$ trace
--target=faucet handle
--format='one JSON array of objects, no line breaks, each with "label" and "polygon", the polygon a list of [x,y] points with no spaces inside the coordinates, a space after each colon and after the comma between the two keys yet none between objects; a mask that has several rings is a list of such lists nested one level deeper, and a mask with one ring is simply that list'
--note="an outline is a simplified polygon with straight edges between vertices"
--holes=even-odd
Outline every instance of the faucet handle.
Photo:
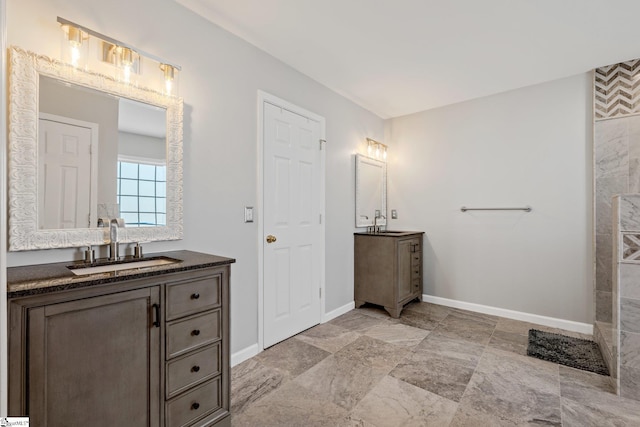
[{"label": "faucet handle", "polygon": [[95,255],[94,250],[93,250],[91,245],[88,245],[84,252],[84,262],[89,263],[93,263],[95,260]]},{"label": "faucet handle", "polygon": [[141,244],[138,242],[136,242],[136,244],[134,248],[134,258],[142,258],[143,256],[143,252]]}]

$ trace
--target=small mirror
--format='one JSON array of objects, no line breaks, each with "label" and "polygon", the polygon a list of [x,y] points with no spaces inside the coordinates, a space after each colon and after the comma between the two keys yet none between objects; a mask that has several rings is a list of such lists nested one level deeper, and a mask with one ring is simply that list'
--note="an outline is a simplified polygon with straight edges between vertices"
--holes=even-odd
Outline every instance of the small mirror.
[{"label": "small mirror", "polygon": [[355,208],[356,206],[355,219],[356,227],[366,227],[376,225],[386,225],[386,186],[387,174],[386,163],[358,154],[356,157],[356,197]]}]

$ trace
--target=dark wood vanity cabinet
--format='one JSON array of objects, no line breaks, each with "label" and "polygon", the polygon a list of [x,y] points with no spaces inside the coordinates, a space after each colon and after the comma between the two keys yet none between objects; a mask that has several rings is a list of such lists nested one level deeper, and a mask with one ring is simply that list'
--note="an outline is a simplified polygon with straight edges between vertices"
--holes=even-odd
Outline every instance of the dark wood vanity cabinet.
[{"label": "dark wood vanity cabinet", "polygon": [[392,317],[398,318],[404,305],[415,299],[421,299],[423,279],[422,272],[422,256],[423,232],[384,232],[379,234],[375,233],[354,233],[354,296],[356,309],[367,302],[383,306]]},{"label": "dark wood vanity cabinet", "polygon": [[53,427],[94,426],[229,426],[229,265],[131,280],[73,290],[10,299],[10,394],[9,399],[10,415],[29,415],[32,425]]},{"label": "dark wood vanity cabinet", "polygon": [[31,424],[41,426],[137,425],[142,426],[159,425],[160,346],[160,328],[149,326],[153,323],[151,307],[160,303],[158,288],[154,287],[35,307],[28,310],[26,335],[28,356],[27,363],[27,391],[26,401]]}]

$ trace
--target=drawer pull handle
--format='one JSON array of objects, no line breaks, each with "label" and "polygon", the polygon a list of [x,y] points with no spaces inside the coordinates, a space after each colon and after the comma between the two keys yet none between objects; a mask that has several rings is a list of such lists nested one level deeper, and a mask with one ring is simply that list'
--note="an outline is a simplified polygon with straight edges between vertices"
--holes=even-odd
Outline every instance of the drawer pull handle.
[{"label": "drawer pull handle", "polygon": [[198,402],[194,402],[191,406],[192,411],[193,410],[195,410],[199,409],[200,405]]},{"label": "drawer pull handle", "polygon": [[198,365],[196,365],[191,368],[191,372],[199,372],[200,368]]},{"label": "drawer pull handle", "polygon": [[191,299],[198,299],[200,298],[200,294],[199,293],[195,293],[191,295]]},{"label": "drawer pull handle", "polygon": [[200,330],[198,329],[196,329],[192,331],[191,334],[192,336],[196,336],[200,335]]}]

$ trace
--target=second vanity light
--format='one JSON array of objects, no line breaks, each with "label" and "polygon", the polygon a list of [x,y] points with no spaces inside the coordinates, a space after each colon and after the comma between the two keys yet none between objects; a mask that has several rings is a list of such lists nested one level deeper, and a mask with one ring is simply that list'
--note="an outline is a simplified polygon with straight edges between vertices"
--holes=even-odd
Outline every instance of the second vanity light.
[{"label": "second vanity light", "polygon": [[376,159],[386,161],[387,157],[387,146],[380,142],[374,140],[370,138],[367,138],[367,152],[368,156]]},{"label": "second vanity light", "polygon": [[[157,87],[160,92],[170,96],[178,96],[177,77],[181,67],[107,36],[85,27],[62,18],[58,17],[56,22],[60,23],[63,34],[62,59],[76,68],[86,68],[94,53],[102,63],[107,63],[115,66],[118,71],[116,79],[128,84],[137,84],[133,77],[135,75],[145,81],[145,86]],[[158,74],[147,72],[143,69],[142,62],[154,62],[159,70]],[[96,39],[100,41],[99,46],[92,51],[89,45],[90,39]]]}]

